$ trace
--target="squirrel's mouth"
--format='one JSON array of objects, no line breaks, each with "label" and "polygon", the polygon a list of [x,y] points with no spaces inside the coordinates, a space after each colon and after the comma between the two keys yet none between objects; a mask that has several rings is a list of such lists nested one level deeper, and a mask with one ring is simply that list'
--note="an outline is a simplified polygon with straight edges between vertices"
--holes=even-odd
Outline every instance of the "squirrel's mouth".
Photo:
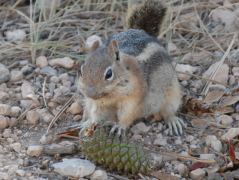
[{"label": "squirrel's mouth", "polygon": [[97,94],[89,96],[90,98],[96,100],[104,98],[108,96],[108,93],[100,93],[102,94]]}]

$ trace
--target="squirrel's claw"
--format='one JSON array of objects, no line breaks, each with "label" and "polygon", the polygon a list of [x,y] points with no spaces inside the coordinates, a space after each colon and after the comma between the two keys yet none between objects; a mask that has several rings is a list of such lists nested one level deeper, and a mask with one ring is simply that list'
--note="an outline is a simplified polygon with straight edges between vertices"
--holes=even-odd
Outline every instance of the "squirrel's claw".
[{"label": "squirrel's claw", "polygon": [[127,131],[118,124],[116,124],[114,125],[113,126],[110,131],[110,134],[118,133],[116,134],[120,137],[121,136],[125,136],[126,132]]},{"label": "squirrel's claw", "polygon": [[167,123],[169,128],[169,134],[172,135],[173,135],[174,132],[178,137],[178,135],[182,135],[183,131],[183,128],[187,127],[186,126],[182,119],[179,118],[175,116],[171,118],[169,118]]},{"label": "squirrel's claw", "polygon": [[80,134],[81,134],[91,127],[93,123],[91,121],[87,120],[86,121],[80,122],[79,126],[80,128]]}]

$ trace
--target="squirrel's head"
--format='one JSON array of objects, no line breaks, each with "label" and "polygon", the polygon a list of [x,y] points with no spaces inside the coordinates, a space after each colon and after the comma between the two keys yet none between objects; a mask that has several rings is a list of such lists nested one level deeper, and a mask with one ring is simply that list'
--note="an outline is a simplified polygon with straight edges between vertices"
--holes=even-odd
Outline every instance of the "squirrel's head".
[{"label": "squirrel's head", "polygon": [[99,47],[99,43],[97,40],[93,45],[91,51],[80,68],[79,86],[81,92],[87,97],[93,99],[107,98],[111,98],[116,95],[118,96],[122,94],[127,94],[132,88],[130,82],[130,69],[129,71],[130,65],[126,65],[130,57],[126,55],[122,55],[119,51],[117,41],[113,40],[106,46]]}]

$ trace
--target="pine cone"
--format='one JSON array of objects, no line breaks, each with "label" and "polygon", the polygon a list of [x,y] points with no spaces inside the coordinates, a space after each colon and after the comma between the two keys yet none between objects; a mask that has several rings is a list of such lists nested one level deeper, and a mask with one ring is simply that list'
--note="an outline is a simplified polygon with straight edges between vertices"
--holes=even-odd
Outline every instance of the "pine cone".
[{"label": "pine cone", "polygon": [[135,144],[129,143],[127,138],[119,137],[116,135],[109,134],[110,128],[109,126],[105,126],[101,127],[97,127],[92,137],[88,137],[83,139],[82,146],[82,151],[87,157],[89,159],[98,164],[110,169],[118,172],[122,174],[133,175],[140,173],[143,174],[147,174],[150,169],[150,164],[151,166],[149,155],[140,146]]}]

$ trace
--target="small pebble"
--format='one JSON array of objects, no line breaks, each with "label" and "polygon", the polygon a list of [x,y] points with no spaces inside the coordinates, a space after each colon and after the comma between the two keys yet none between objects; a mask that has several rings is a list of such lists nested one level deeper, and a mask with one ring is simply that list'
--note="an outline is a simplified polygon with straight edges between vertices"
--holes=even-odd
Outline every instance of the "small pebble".
[{"label": "small pebble", "polygon": [[18,117],[19,116],[21,112],[21,108],[17,106],[13,106],[12,108],[11,106],[11,116],[16,117]]},{"label": "small pebble", "polygon": [[36,66],[40,67],[41,68],[42,68],[48,65],[48,62],[46,57],[44,56],[38,56],[40,57],[36,58]]},{"label": "small pebble", "polygon": [[7,128],[8,126],[8,120],[10,119],[4,116],[0,115],[0,130],[3,129]]},{"label": "small pebble", "polygon": [[77,102],[73,102],[75,103],[72,103],[70,107],[68,108],[68,112],[69,112],[74,115],[79,114],[81,113],[83,109],[82,110],[82,106]]},{"label": "small pebble", "polygon": [[147,133],[150,129],[151,127],[150,126],[146,126],[144,122],[140,122],[138,123],[131,128],[131,131],[135,134]]},{"label": "small pebble", "polygon": [[206,174],[206,173],[203,169],[199,168],[190,172],[190,176],[192,179],[193,180],[200,180],[204,179],[204,178]]},{"label": "small pebble", "polygon": [[16,170],[16,175],[17,175],[21,177],[25,176],[25,172],[26,171],[20,169]]},{"label": "small pebble", "polygon": [[27,150],[27,154],[30,156],[34,156],[37,157],[41,155],[43,151],[43,146],[39,145],[32,145],[30,146],[29,146]]},{"label": "small pebble", "polygon": [[177,165],[176,168],[179,173],[182,177],[187,177],[189,172],[189,171],[188,167],[184,164],[181,163]]},{"label": "small pebble", "polygon": [[31,110],[27,112],[26,117],[27,120],[29,124],[34,125],[36,125],[38,122],[40,118],[40,116],[38,112],[34,110]]},{"label": "small pebble", "polygon": [[67,57],[63,57],[65,58],[58,58],[50,60],[49,59],[49,64],[52,66],[57,66],[62,67],[68,69],[69,69],[73,68],[74,64],[74,62],[71,58]]},{"label": "small pebble", "polygon": [[10,81],[13,82],[19,81],[23,79],[23,75],[22,71],[16,70],[12,70],[11,73]]},{"label": "small pebble", "polygon": [[233,120],[231,116],[226,115],[222,115],[218,117],[219,121],[220,122],[222,123],[220,124],[227,126],[231,126],[233,122]]}]

